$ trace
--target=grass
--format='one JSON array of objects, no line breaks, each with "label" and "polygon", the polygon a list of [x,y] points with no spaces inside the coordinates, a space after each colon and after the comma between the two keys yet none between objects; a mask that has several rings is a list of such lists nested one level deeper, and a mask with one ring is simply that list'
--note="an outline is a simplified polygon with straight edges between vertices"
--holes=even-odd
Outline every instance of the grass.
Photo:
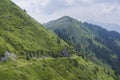
[{"label": "grass", "polygon": [[[3,55],[6,50],[10,50],[8,51],[15,53],[17,56],[29,53],[37,53],[41,51],[45,53],[48,53],[48,55],[54,54],[59,55],[59,52],[67,46],[68,47],[69,47],[67,43],[66,43],[62,40],[60,38],[58,39],[58,37],[56,34],[50,31],[45,28],[39,23],[28,15],[25,11],[21,9],[9,0],[0,0],[0,55]],[[58,44],[58,40],[61,41]]]},{"label": "grass", "polygon": [[[64,58],[57,58],[35,59],[31,59],[30,61],[22,60],[22,59],[18,61],[6,63],[1,64],[0,69],[0,80],[31,80],[97,80],[95,79],[104,80],[114,80],[113,78],[114,74],[110,72],[110,74],[109,74],[103,70],[105,69],[100,66],[96,65],[89,61],[86,61],[80,57],[76,56],[69,58],[62,57]],[[96,72],[96,68],[98,69]]]},{"label": "grass", "polygon": [[[103,68],[87,60],[85,60],[81,57],[76,56],[68,58],[64,57],[58,58],[48,58],[42,59],[44,58],[36,59],[31,59],[28,61],[24,59],[27,54],[31,54],[29,56],[31,55],[38,56],[37,53],[40,53],[45,56],[50,56],[52,55],[57,56],[55,55],[60,56],[61,51],[65,48],[71,49],[71,48],[67,43],[62,40],[54,33],[50,31],[45,28],[39,23],[29,16],[25,11],[21,9],[9,0],[0,0],[0,57],[3,56],[5,51],[8,50],[16,54],[18,58],[18,60],[14,61],[4,62],[0,64],[0,80],[97,80],[95,79],[104,80],[113,80],[114,74],[113,72]],[[75,24],[74,24],[77,28],[79,26]],[[73,29],[74,28],[71,28],[71,32]]]}]

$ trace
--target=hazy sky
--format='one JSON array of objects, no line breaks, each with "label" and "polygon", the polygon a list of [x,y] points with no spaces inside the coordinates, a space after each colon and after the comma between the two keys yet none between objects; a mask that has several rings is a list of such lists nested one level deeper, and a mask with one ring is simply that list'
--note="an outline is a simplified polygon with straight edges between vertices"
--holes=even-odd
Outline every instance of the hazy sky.
[{"label": "hazy sky", "polygon": [[22,8],[25,9],[26,9],[27,13],[29,14],[41,23],[56,19],[63,16],[70,16],[79,20],[84,21],[89,21],[93,20],[91,21],[105,22],[109,23],[120,24],[120,0],[11,0],[13,1]]}]

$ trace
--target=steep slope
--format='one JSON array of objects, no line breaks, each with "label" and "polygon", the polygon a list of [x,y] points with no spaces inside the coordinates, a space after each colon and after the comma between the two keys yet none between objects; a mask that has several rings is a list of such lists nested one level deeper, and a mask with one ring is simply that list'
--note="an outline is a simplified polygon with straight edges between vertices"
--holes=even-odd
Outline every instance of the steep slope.
[{"label": "steep slope", "polygon": [[[0,0],[0,80],[81,80],[92,80],[96,79],[109,80],[114,80],[115,76],[113,71],[110,68],[106,69],[102,68],[102,67],[95,64],[82,57],[78,57],[74,56],[75,57],[70,57],[70,53],[74,54],[74,51],[67,43],[62,40],[54,33],[48,30],[41,25],[28,15],[27,15],[26,11],[21,9],[9,0]],[[15,57],[15,54],[18,58],[19,59],[13,61],[12,59],[7,56]],[[59,58],[49,58],[52,57],[58,57],[59,55]],[[4,61],[9,61],[7,62],[2,62]],[[4,59],[9,58],[6,60]]]},{"label": "steep slope", "polygon": [[111,67],[119,73],[120,71],[120,67],[119,69],[120,63],[120,44],[119,46],[120,40],[120,34],[116,32],[112,31],[108,31],[98,26],[86,23],[83,23],[76,20],[67,16],[65,16],[61,18],[47,23],[48,24],[44,24],[48,29],[52,30],[56,33],[63,39],[71,45],[78,51],[78,55],[82,55],[88,58],[96,63],[100,63],[102,66],[102,63],[104,63],[103,65],[107,63],[107,64],[113,66]]},{"label": "steep slope", "polygon": [[[73,56],[75,57],[67,58],[55,58],[39,59],[34,59],[29,61],[25,61],[23,60],[19,62],[11,62],[4,64],[3,63],[0,67],[0,80],[115,80],[114,77],[113,71],[110,71],[99,66],[94,64],[89,61],[85,61],[80,57]],[[9,68],[8,66],[9,63]]]},{"label": "steep slope", "polygon": [[26,11],[21,9],[9,0],[0,0],[0,55],[3,56],[4,56],[5,51],[8,51],[20,56],[24,54],[31,53],[34,55],[36,53],[40,53],[40,55],[53,56],[60,56],[60,54],[59,54],[63,49],[68,47],[68,45],[56,35],[52,32],[44,28],[43,26],[28,15],[27,15]]},{"label": "steep slope", "polygon": [[[110,68],[106,69],[102,68],[102,67],[95,64],[82,57],[73,56],[70,56],[70,53],[74,54],[74,49],[67,44],[67,43],[62,40],[54,33],[48,30],[41,25],[28,15],[27,15],[26,11],[21,9],[9,0],[0,0],[0,80],[92,80],[96,79],[103,80],[116,80],[114,79],[115,77],[114,72]],[[14,60],[10,60],[16,56],[19,58],[18,59],[13,61]],[[8,57],[11,56],[12,58]],[[51,58],[54,57],[56,58]]]}]

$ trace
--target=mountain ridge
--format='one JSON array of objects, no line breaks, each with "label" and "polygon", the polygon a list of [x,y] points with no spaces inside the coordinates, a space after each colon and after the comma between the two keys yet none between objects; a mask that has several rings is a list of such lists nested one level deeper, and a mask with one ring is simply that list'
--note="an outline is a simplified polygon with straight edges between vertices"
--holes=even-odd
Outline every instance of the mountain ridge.
[{"label": "mountain ridge", "polygon": [[109,23],[105,23],[93,21],[87,21],[90,23],[94,24],[99,25],[104,28],[110,31],[116,31],[120,33],[120,25],[116,24]]},{"label": "mountain ridge", "polygon": [[[57,35],[51,31],[45,28],[39,23],[28,15],[25,10],[20,9],[20,7],[16,6],[17,5],[10,1],[12,0],[0,0],[0,17],[1,15],[0,22],[0,80],[60,80],[94,80],[98,79],[107,80],[105,79],[112,80],[116,80],[116,76],[114,72],[109,66],[106,68],[92,62],[88,59],[83,56],[77,56],[75,51],[72,46],[71,46],[63,40]],[[76,21],[72,20],[71,22],[73,22],[77,25]],[[17,56],[17,59],[13,60],[14,56],[16,58]],[[74,27],[78,28],[77,27],[78,25]]]},{"label": "mountain ridge", "polygon": [[[0,47],[0,56],[4,56],[4,53],[7,51],[9,51],[16,54],[17,55],[21,56],[24,55],[23,57],[27,55],[28,57],[28,53],[34,55],[34,53],[38,54],[39,55],[38,53],[41,53],[41,57],[42,55],[57,56],[61,56],[61,54],[60,52],[66,48],[70,48],[68,44],[59,38],[58,37],[56,34],[51,31],[50,31],[45,28],[39,23],[31,17],[23,10],[15,4],[9,0],[1,0],[0,7],[0,12],[1,10],[0,17],[1,15],[0,24],[0,42],[1,40]],[[4,9],[5,8],[7,9]]]},{"label": "mountain ridge", "polygon": [[[99,26],[85,22],[81,23],[83,22],[77,21],[74,19],[70,20],[73,22],[69,22],[68,20],[61,22],[62,21],[64,17],[62,17],[51,23],[49,22],[43,25],[45,26],[49,29],[55,32],[60,37],[71,45],[77,50],[79,55],[83,55],[87,57],[88,55],[88,58],[92,59],[95,57],[97,57],[97,59],[98,59],[103,63],[107,63],[107,64],[112,66],[112,68],[116,70],[118,73],[120,72],[119,67],[120,66],[119,59],[120,53],[119,55],[120,51],[119,48],[120,48],[119,44],[120,40],[120,34],[118,32],[112,31],[108,31],[105,29]],[[92,56],[93,58],[91,58]],[[95,61],[94,59],[93,61]]]}]

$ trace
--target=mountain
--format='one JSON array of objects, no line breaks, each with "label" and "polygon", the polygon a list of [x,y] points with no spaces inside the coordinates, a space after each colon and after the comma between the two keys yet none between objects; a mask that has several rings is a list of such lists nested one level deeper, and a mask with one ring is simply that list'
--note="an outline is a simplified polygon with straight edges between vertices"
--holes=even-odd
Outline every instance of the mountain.
[{"label": "mountain", "polygon": [[59,54],[62,50],[70,46],[66,43],[57,36],[57,35],[43,27],[42,25],[29,16],[26,12],[26,11],[21,9],[9,0],[0,0],[0,56],[4,56],[4,53],[7,51],[11,52],[17,55],[18,59],[20,57],[24,57],[23,54],[28,56],[32,56],[38,54],[48,56],[59,56],[62,54]]},{"label": "mountain", "polygon": [[75,51],[72,46],[71,46],[63,40],[59,38],[56,34],[51,31],[50,31],[44,27],[39,23],[28,15],[26,11],[21,9],[10,0],[0,0],[0,80],[96,80],[100,79],[105,80],[116,80],[116,75],[115,75],[113,70],[108,66],[107,68],[103,68],[103,67],[90,61],[84,57],[82,56],[77,56]]},{"label": "mountain", "polygon": [[99,25],[104,28],[108,30],[109,31],[116,31],[120,33],[120,25],[107,23],[103,23],[94,21],[88,21],[91,23],[97,25]]},{"label": "mountain", "polygon": [[105,29],[99,26],[87,23],[88,22],[83,22],[83,23],[72,18],[68,16],[65,16],[63,17],[53,21],[51,21],[43,25],[45,26],[49,29],[55,32],[60,37],[74,47],[78,52],[77,54],[80,55],[87,57],[87,58],[95,63],[100,64],[105,63],[102,65],[106,64],[110,65],[117,73],[120,73],[120,67],[119,69],[120,63],[120,34],[114,31],[108,31]]}]

